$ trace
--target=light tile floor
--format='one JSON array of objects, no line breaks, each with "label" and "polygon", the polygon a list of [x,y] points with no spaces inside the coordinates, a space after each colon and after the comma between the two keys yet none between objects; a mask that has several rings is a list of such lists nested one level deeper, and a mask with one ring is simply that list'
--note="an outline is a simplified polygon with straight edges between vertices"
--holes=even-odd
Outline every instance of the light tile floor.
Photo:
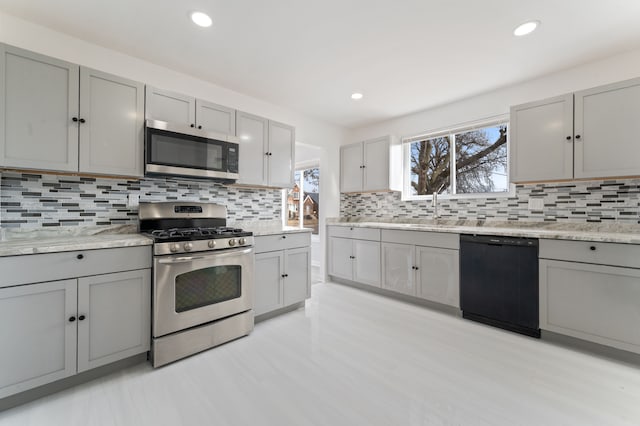
[{"label": "light tile floor", "polygon": [[586,354],[330,282],[313,286],[313,296],[305,308],[258,324],[251,335],[154,371],[147,363],[1,413],[0,425],[155,425],[277,425],[391,425],[640,425],[640,368]]}]

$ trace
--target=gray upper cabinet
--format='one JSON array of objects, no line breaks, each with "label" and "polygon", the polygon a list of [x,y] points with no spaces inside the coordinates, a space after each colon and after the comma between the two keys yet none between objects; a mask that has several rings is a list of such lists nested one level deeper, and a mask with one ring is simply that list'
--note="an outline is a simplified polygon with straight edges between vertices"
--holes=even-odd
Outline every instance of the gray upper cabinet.
[{"label": "gray upper cabinet", "polygon": [[0,45],[0,73],[3,77],[0,82],[0,109],[0,154],[0,166],[33,169],[47,169],[65,171],[78,171],[78,125],[73,119],[78,120],[79,67],[73,64],[6,45]]},{"label": "gray upper cabinet", "polygon": [[634,79],[535,102],[511,107],[510,152],[510,178],[512,182],[542,181],[578,178],[593,178],[635,176],[640,175],[640,111],[640,79]]},{"label": "gray upper cabinet", "polygon": [[238,111],[236,115],[237,125],[236,124],[237,135],[240,140],[239,177],[238,184],[274,187],[293,187],[293,169],[295,138],[295,129],[288,125],[268,120],[268,119],[244,112]]},{"label": "gray upper cabinet", "polygon": [[233,109],[198,99],[196,99],[196,123],[198,128],[227,135],[236,135],[236,111]]},{"label": "gray upper cabinet", "polygon": [[268,156],[268,181],[266,185],[276,187],[293,187],[294,183],[294,163],[295,129],[291,126],[273,121],[269,121]]},{"label": "gray upper cabinet", "polygon": [[174,92],[147,86],[146,91],[146,118],[173,123],[227,135],[236,135],[236,110],[210,102]]},{"label": "gray upper cabinet", "polygon": [[76,310],[76,279],[13,287],[0,289],[0,334],[2,349],[0,353],[0,398],[73,375],[76,371],[76,335],[77,331]]},{"label": "gray upper cabinet", "polygon": [[196,102],[195,98],[182,94],[169,91],[149,86],[146,86],[146,118],[151,119],[185,125],[186,126],[195,127],[195,122]]},{"label": "gray upper cabinet", "polygon": [[635,79],[587,90],[575,92],[575,178],[583,178],[626,176],[640,176],[640,79]]},{"label": "gray upper cabinet", "polygon": [[86,121],[80,125],[80,153],[79,172],[98,173],[133,176],[143,176],[144,130],[144,84],[87,68],[80,67],[80,102],[81,118]]},{"label": "gray upper cabinet", "polygon": [[515,182],[541,180],[550,180],[571,179],[573,175],[573,96],[570,94],[545,100],[512,107],[510,117],[510,181]]},{"label": "gray upper cabinet", "polygon": [[391,136],[385,136],[341,147],[341,177],[340,188],[341,192],[399,191],[402,189],[402,168],[401,145],[393,143]]}]

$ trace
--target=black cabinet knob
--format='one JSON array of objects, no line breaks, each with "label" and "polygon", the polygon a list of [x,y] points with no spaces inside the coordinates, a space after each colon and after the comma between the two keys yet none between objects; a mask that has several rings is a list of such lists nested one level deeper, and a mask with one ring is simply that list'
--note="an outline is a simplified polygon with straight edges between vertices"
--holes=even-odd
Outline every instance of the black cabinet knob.
[{"label": "black cabinet knob", "polygon": [[284,235],[283,234],[282,239],[286,239],[286,235]]},{"label": "black cabinet knob", "polygon": [[418,268],[416,265],[415,270],[419,270],[419,266]]},{"label": "black cabinet knob", "polygon": [[84,257],[84,255],[82,254],[78,254],[77,257],[78,260],[82,260]]},{"label": "black cabinet knob", "polygon": [[285,274],[281,274],[281,277],[284,278],[285,278],[286,275]]},{"label": "black cabinet knob", "polygon": [[70,322],[74,322],[76,321],[76,317],[75,316],[71,316],[68,320]]},{"label": "black cabinet knob", "polygon": [[195,124],[190,124],[190,127],[193,128],[195,127]]},{"label": "black cabinet knob", "polygon": [[198,129],[202,129],[202,126],[200,125],[199,124]]},{"label": "black cabinet knob", "polygon": [[571,136],[567,136],[566,139],[566,140],[570,140],[573,138]]},{"label": "black cabinet knob", "polygon": [[84,123],[87,121],[83,118],[80,118],[79,121],[80,123]]},{"label": "black cabinet knob", "polygon": [[590,246],[590,250],[593,251],[597,250],[596,249],[596,247],[594,246]]},{"label": "black cabinet knob", "polygon": [[581,137],[581,135],[575,135],[575,139],[580,139]]},{"label": "black cabinet knob", "polygon": [[77,117],[73,117],[72,120],[74,122],[78,122],[78,118]]},{"label": "black cabinet knob", "polygon": [[86,318],[85,315],[80,315],[78,318],[79,321],[82,321]]}]

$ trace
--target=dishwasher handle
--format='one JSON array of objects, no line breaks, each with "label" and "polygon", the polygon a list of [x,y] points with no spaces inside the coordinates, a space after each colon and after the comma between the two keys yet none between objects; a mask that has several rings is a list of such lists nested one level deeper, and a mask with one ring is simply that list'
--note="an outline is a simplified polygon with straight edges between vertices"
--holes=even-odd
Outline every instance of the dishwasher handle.
[{"label": "dishwasher handle", "polygon": [[491,245],[498,246],[506,245],[513,246],[538,247],[538,239],[532,238],[501,236],[490,235],[460,234],[460,242],[468,242]]}]

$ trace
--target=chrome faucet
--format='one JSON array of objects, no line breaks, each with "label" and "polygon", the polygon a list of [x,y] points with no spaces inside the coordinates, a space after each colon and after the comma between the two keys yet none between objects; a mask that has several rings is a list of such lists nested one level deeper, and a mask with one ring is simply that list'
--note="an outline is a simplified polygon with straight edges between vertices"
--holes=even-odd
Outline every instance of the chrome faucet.
[{"label": "chrome faucet", "polygon": [[433,218],[434,219],[436,219],[440,217],[438,210],[437,196],[438,196],[437,192],[433,192],[432,197]]}]

